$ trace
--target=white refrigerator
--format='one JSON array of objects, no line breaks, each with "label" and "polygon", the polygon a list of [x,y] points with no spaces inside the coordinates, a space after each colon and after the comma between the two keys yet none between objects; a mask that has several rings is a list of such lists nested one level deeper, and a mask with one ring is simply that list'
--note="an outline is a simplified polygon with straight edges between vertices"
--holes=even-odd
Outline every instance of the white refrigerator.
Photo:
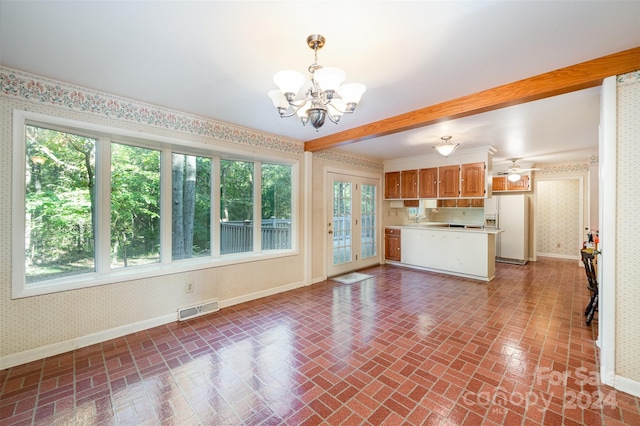
[{"label": "white refrigerator", "polygon": [[495,217],[496,227],[504,231],[496,235],[496,262],[502,262],[523,265],[528,262],[528,242],[529,228],[528,224],[529,210],[529,200],[525,194],[511,194],[507,195],[497,195],[485,200],[485,217]]}]

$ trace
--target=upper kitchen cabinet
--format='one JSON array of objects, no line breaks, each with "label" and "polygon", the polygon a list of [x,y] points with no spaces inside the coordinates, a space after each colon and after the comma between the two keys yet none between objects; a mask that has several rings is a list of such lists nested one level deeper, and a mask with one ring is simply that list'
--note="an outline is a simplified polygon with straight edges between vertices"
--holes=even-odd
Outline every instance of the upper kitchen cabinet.
[{"label": "upper kitchen cabinet", "polygon": [[419,169],[419,198],[423,198],[432,199],[438,197],[438,167]]},{"label": "upper kitchen cabinet", "polygon": [[504,176],[501,176],[497,177],[493,177],[492,180],[492,191],[505,191],[506,189],[506,177]]},{"label": "upper kitchen cabinet", "polygon": [[402,170],[401,173],[401,177],[400,181],[401,187],[401,198],[406,199],[418,198],[418,170]]},{"label": "upper kitchen cabinet", "polygon": [[437,154],[393,159],[384,161],[385,183],[385,199],[421,199],[484,198],[491,196],[491,178],[493,171],[492,158],[496,150],[489,146],[485,146],[471,149],[459,150],[447,158]]},{"label": "upper kitchen cabinet", "polygon": [[507,181],[507,190],[510,191],[530,191],[529,176],[527,175],[521,175],[520,181],[512,182],[508,180]]},{"label": "upper kitchen cabinet", "polygon": [[385,199],[401,199],[401,188],[400,186],[401,176],[400,170],[396,172],[391,172],[385,173]]},{"label": "upper kitchen cabinet", "polygon": [[531,191],[530,178],[530,174],[522,174],[519,181],[512,182],[507,179],[507,176],[499,176],[493,177],[492,181],[493,187],[493,192],[523,191]]},{"label": "upper kitchen cabinet", "polygon": [[485,189],[485,176],[486,166],[484,162],[462,164],[460,169],[461,171],[461,197],[484,197],[486,192]]},{"label": "upper kitchen cabinet", "polygon": [[451,166],[438,167],[439,185],[439,192],[438,196],[441,198],[452,198],[460,196],[460,166],[456,165]]}]

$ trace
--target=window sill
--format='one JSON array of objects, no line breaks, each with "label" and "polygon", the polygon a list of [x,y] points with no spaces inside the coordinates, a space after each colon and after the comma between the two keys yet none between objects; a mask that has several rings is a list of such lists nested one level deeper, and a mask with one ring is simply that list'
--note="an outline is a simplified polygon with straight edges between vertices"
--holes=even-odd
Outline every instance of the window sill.
[{"label": "window sill", "polygon": [[223,255],[216,258],[209,257],[194,259],[175,261],[170,264],[155,264],[116,269],[107,274],[101,275],[97,273],[84,274],[70,277],[65,277],[47,281],[32,283],[20,286],[14,285],[11,299],[16,299],[98,286],[156,277],[205,269],[214,268],[299,255],[298,250],[291,250],[279,250],[257,253],[242,253]]}]

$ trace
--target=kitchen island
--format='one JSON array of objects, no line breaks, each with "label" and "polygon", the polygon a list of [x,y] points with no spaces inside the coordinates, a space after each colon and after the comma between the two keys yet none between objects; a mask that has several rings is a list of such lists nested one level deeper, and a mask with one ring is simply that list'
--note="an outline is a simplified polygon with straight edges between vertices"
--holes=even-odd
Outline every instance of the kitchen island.
[{"label": "kitchen island", "polygon": [[495,235],[503,231],[492,228],[466,226],[450,227],[446,224],[435,224],[431,223],[394,226],[386,227],[401,230],[401,257],[399,262],[387,261],[389,263],[486,281],[492,280],[495,276]]}]

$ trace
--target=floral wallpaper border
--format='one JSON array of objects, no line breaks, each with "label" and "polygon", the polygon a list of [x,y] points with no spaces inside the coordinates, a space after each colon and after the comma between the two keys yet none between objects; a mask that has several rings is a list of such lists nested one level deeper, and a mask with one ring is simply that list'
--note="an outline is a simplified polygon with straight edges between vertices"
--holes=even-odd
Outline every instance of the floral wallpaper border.
[{"label": "floral wallpaper border", "polygon": [[[188,114],[88,89],[5,67],[0,66],[0,96],[17,97],[31,102],[47,104],[68,109],[81,111],[156,127],[172,130],[283,152],[302,155],[304,151],[304,143],[266,134],[203,117]],[[379,170],[383,169],[382,162],[333,151],[314,152],[314,157],[350,165]]]},{"label": "floral wallpaper border", "polygon": [[623,85],[639,83],[640,81],[640,70],[638,70],[625,74],[619,75],[617,76],[617,80],[618,86],[622,86]]},{"label": "floral wallpaper border", "polygon": [[45,78],[5,67],[0,67],[0,96],[17,97],[28,101],[96,114],[108,117],[217,139],[237,143],[289,153],[300,154],[304,152],[303,143],[274,136],[216,121],[212,119],[184,113],[151,105]]},{"label": "floral wallpaper border", "polygon": [[317,158],[349,165],[373,169],[382,171],[384,169],[383,162],[370,159],[355,156],[339,152],[328,150],[324,151],[314,152],[314,157]]},{"label": "floral wallpaper border", "polygon": [[542,175],[549,174],[561,174],[578,173],[589,172],[590,168],[590,164],[586,162],[574,163],[550,164],[539,164],[535,167],[539,167],[543,170],[536,171],[533,173]]}]

